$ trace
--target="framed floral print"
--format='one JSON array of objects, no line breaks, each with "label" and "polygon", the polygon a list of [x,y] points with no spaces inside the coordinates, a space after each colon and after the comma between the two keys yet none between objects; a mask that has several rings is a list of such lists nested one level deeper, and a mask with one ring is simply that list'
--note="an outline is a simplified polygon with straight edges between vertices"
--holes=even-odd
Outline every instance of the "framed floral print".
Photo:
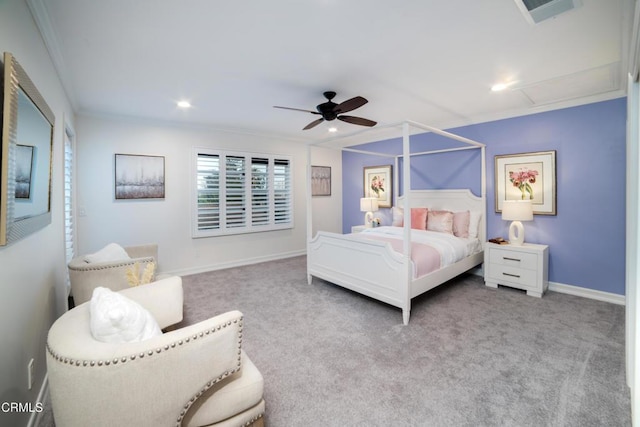
[{"label": "framed floral print", "polygon": [[392,197],[392,165],[387,165],[383,166],[364,167],[364,181],[363,185],[364,189],[364,197],[373,197],[378,199],[378,207],[391,207],[393,202]]},{"label": "framed floral print", "polygon": [[534,214],[545,215],[556,215],[556,150],[550,151],[495,156],[495,212],[502,212],[502,205],[505,200],[532,200]]}]

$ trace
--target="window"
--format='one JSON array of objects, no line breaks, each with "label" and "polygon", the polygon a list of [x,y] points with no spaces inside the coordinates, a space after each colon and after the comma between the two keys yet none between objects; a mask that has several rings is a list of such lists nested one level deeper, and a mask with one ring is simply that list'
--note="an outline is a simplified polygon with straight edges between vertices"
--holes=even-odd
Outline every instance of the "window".
[{"label": "window", "polygon": [[289,228],[293,228],[292,201],[291,159],[286,156],[236,152],[224,152],[202,148],[197,148],[194,152],[196,172],[193,237],[200,237],[266,231]]},{"label": "window", "polygon": [[[75,253],[75,228],[73,212],[74,208],[74,190],[73,186],[74,170],[74,157],[75,135],[72,129],[65,123],[64,144],[64,224],[65,246],[65,255],[67,264],[71,261]],[[68,271],[66,268],[66,278],[67,294],[70,294],[70,283]]]}]

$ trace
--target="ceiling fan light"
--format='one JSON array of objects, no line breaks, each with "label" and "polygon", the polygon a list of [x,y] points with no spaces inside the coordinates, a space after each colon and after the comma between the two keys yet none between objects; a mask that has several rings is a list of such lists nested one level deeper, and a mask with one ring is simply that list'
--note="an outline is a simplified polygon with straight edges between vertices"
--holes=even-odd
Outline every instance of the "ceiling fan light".
[{"label": "ceiling fan light", "polygon": [[178,107],[184,109],[190,108],[191,106],[190,102],[189,102],[185,100],[181,100],[183,101],[178,101],[177,104]]}]

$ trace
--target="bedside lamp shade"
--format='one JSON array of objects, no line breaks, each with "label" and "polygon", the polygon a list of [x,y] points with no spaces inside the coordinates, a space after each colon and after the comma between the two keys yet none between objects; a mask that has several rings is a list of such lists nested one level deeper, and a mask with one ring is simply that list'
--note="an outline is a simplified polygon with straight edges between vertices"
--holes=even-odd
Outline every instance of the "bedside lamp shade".
[{"label": "bedside lamp shade", "polygon": [[533,220],[533,208],[530,200],[508,200],[503,202],[502,213],[502,220],[512,221],[512,222],[509,228],[509,240],[512,245],[522,245],[524,242],[524,228],[521,221],[529,221]]},{"label": "bedside lamp shade", "polygon": [[360,211],[365,212],[364,223],[365,227],[370,227],[373,219],[373,212],[378,211],[378,202],[377,198],[360,198]]}]

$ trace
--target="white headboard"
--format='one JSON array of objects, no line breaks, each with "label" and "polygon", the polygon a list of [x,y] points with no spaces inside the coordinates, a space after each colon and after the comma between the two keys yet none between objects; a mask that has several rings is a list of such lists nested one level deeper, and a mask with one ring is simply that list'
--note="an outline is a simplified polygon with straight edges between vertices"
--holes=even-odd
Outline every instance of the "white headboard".
[{"label": "white headboard", "polygon": [[[441,210],[448,210],[454,212],[467,210],[481,213],[479,228],[479,240],[484,243],[486,240],[486,201],[481,197],[476,196],[468,189],[451,189],[449,190],[412,190],[409,195],[410,207],[426,207],[430,209]],[[404,208],[405,199],[404,195],[397,198],[396,202],[396,206],[400,208]]]}]

